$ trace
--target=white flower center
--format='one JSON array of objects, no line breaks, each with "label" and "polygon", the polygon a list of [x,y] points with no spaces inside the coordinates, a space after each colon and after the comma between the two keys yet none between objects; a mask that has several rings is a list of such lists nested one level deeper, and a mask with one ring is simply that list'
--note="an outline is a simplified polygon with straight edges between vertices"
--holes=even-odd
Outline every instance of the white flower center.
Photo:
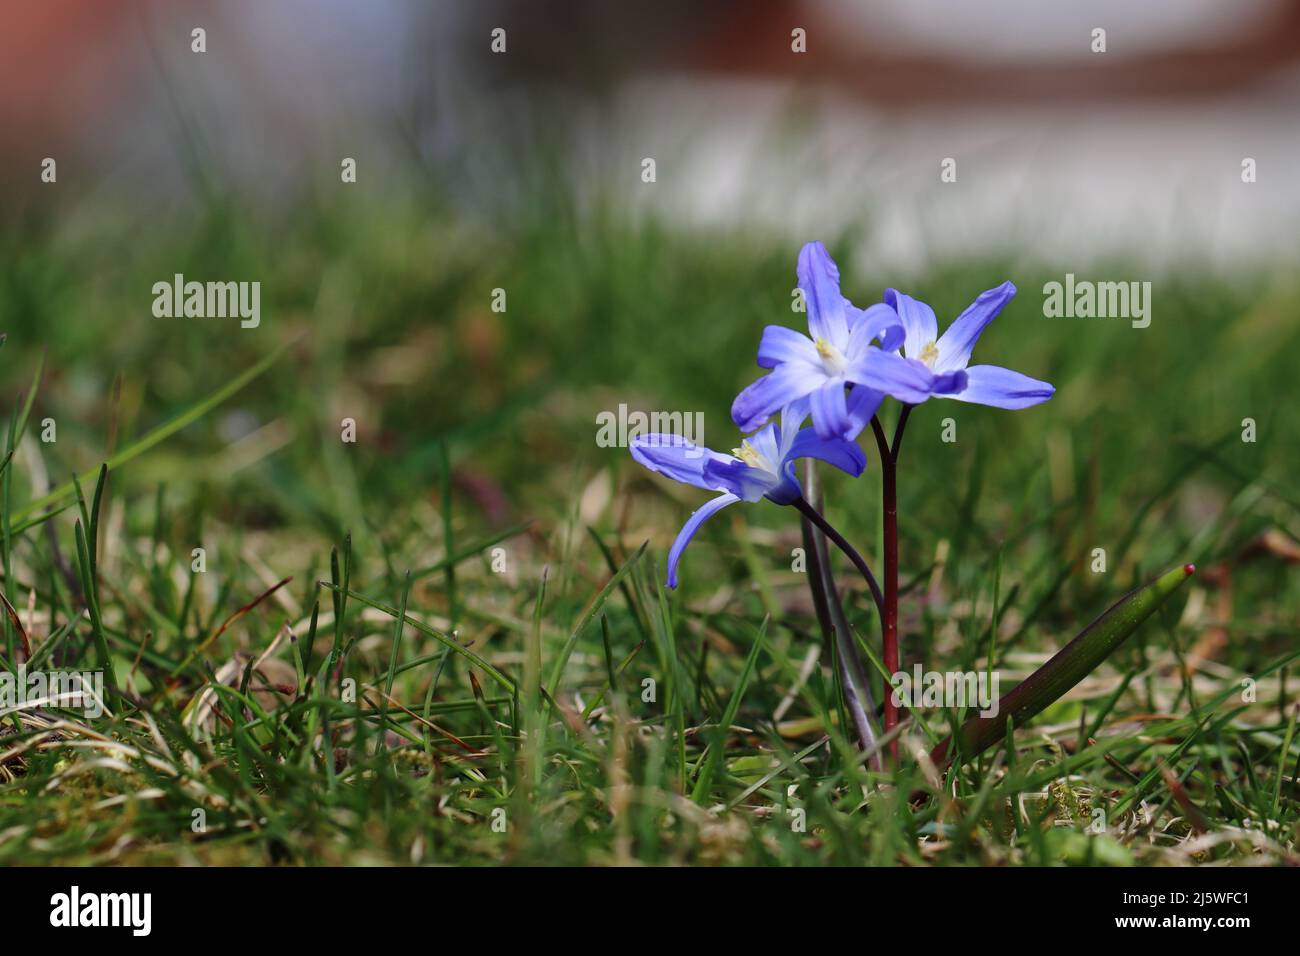
[{"label": "white flower center", "polygon": [[819,356],[827,373],[833,376],[842,375],[847,365],[844,355],[834,345],[821,338],[817,338],[814,343]]},{"label": "white flower center", "polygon": [[924,346],[919,357],[920,361],[932,370],[939,356],[936,342],[931,341]]}]

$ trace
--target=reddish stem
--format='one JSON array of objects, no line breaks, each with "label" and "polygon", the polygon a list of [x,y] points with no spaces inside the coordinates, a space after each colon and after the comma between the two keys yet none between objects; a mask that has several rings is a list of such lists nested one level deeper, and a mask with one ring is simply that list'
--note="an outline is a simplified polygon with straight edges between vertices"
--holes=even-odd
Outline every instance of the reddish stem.
[{"label": "reddish stem", "polygon": [[[881,460],[884,546],[883,565],[884,589],[882,662],[887,673],[893,675],[899,672],[898,621],[898,546],[896,478],[898,453],[910,406],[904,406],[896,428],[892,449],[878,418],[873,417],[871,425],[876,439]],[[887,687],[884,694],[884,729],[886,736],[898,724],[898,712],[891,693]],[[889,743],[891,756],[897,761],[897,738]]]}]

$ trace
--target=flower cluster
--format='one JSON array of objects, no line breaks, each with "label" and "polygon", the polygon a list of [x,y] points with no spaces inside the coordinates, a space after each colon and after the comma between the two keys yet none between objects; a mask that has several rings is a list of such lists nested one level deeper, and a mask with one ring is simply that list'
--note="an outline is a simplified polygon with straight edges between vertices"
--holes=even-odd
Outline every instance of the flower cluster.
[{"label": "flower cluster", "polygon": [[[856,477],[865,467],[866,457],[855,441],[888,396],[911,407],[934,397],[1018,410],[1046,401],[1055,393],[1052,385],[1000,366],[968,364],[981,333],[1016,293],[1010,281],[980,294],[940,336],[935,313],[927,304],[890,288],[881,302],[860,310],[841,293],[839,269],[821,242],[809,242],[799,254],[796,274],[806,309],[809,335],[776,324],[765,328],[758,348],[757,365],[770,371],[739,393],[732,406],[732,418],[741,432],[753,432],[729,455],[699,447],[675,435],[645,434],[630,441],[630,453],[642,465],[669,478],[722,493],[692,514],[680,531],[668,555],[667,587],[676,587],[678,565],[683,551],[703,522],[729,504],[766,498],[782,506],[802,502],[802,492],[794,472],[795,459],[817,458]],[[811,428],[802,425],[811,416]]]}]

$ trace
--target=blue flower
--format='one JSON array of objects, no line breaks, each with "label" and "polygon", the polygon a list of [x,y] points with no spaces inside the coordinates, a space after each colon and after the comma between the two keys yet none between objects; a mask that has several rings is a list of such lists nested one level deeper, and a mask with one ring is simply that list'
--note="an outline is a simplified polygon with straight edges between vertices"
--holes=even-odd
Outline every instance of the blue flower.
[{"label": "blue flower", "polygon": [[797,267],[798,282],[806,305],[810,337],[782,326],[767,326],[758,348],[758,366],[773,370],[743,390],[733,402],[732,419],[745,432],[761,426],[775,410],[791,405],[811,413],[816,433],[822,437],[855,438],[876,411],[886,393],[908,403],[921,402],[936,392],[961,388],[965,382],[963,375],[937,375],[922,363],[895,354],[904,339],[904,329],[892,304],[878,304],[864,310],[857,309],[841,294],[838,268],[821,242],[809,242],[800,252]]},{"label": "blue flower", "polygon": [[756,502],[765,497],[780,505],[790,505],[803,497],[795,472],[794,460],[801,458],[817,458],[856,477],[861,474],[867,460],[858,445],[838,438],[823,439],[811,428],[799,429],[805,414],[795,407],[783,408],[780,426],[772,422],[741,442],[731,456],[700,447],[679,436],[667,434],[648,434],[635,437],[628,443],[633,458],[648,469],[683,483],[723,493],[690,515],[669,551],[666,586],[677,587],[677,566],[685,548],[704,521],[727,506],[741,500]]},{"label": "blue flower", "polygon": [[[1016,287],[1009,281],[983,293],[955,319],[942,336],[938,336],[935,313],[930,306],[893,289],[886,289],[884,301],[897,312],[905,332],[902,352],[906,359],[934,372],[936,387],[947,377],[964,374],[965,383],[963,388],[933,388],[931,394],[962,401],[1009,409],[1020,409],[1041,403],[1051,398],[1055,390],[1052,385],[1002,367],[990,365],[969,365],[971,353],[982,332],[1016,293]],[[916,405],[915,399],[900,399]]]}]

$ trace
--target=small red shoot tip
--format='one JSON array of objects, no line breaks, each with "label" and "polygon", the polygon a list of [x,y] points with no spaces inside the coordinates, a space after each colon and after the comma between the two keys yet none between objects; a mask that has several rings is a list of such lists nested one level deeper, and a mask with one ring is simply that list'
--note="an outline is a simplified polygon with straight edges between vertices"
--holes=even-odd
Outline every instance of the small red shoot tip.
[{"label": "small red shoot tip", "polygon": [[1190,563],[1184,565],[1183,569],[1186,575],[1192,575],[1195,571],[1195,565]]}]

